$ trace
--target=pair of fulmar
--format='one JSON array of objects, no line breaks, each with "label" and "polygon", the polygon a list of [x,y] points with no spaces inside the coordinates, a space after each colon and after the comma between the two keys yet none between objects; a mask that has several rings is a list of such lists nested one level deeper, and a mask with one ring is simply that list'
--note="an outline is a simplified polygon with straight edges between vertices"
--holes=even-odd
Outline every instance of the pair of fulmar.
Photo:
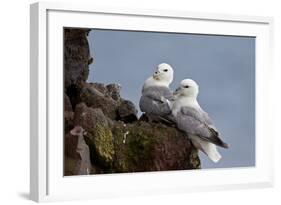
[{"label": "pair of fulmar", "polygon": [[157,69],[153,75],[146,80],[143,86],[142,93],[139,104],[142,112],[144,112],[150,121],[171,121],[176,123],[178,129],[185,132],[192,142],[195,147],[205,153],[213,162],[217,162],[222,158],[215,146],[219,146],[224,148],[228,148],[228,145],[219,138],[219,133],[206,112],[202,109],[197,101],[197,96],[199,92],[199,86],[193,79],[186,79],[182,80],[179,87],[173,92],[169,89],[169,85],[173,82],[173,69],[169,64],[163,63],[157,66]]}]

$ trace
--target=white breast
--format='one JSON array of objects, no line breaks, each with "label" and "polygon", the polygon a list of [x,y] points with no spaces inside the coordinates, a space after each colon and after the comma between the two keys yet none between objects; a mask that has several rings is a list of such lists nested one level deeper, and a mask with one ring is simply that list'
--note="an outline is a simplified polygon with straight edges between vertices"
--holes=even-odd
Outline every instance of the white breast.
[{"label": "white breast", "polygon": [[144,89],[148,88],[149,87],[157,86],[162,87],[169,87],[169,83],[165,82],[166,81],[161,81],[153,79],[153,77],[149,77],[145,82],[143,88]]}]

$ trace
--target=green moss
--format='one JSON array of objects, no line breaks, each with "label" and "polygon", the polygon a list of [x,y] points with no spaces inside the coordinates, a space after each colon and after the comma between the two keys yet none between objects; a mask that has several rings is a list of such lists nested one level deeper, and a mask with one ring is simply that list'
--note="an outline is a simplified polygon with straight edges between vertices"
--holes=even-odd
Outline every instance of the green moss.
[{"label": "green moss", "polygon": [[[161,169],[171,170],[176,169],[181,169],[200,168],[200,162],[197,150],[189,147],[190,151],[186,150],[184,146],[188,146],[188,143],[182,144],[182,139],[174,129],[164,126],[153,125],[143,122],[138,122],[126,125],[122,122],[117,122],[117,120],[112,128],[101,124],[97,125],[94,133],[89,133],[90,142],[92,143],[92,147],[90,147],[91,153],[91,159],[94,159],[93,164],[103,171],[100,173],[119,173],[145,171],[153,171]],[[175,148],[180,150],[172,150]]]},{"label": "green moss", "polygon": [[110,163],[114,160],[113,159],[115,153],[114,151],[113,136],[111,130],[107,127],[97,124],[96,127],[95,133],[94,142],[96,149],[96,151],[101,159],[106,163]]},{"label": "green moss", "polygon": [[[117,172],[128,172],[129,170],[129,164],[127,158],[126,151],[127,145],[126,138],[124,142],[124,137],[126,132],[126,128],[125,128],[123,123],[121,122],[117,122],[112,130],[113,136],[114,134],[114,139],[115,155],[114,166]],[[126,137],[127,139],[127,136]]]},{"label": "green moss", "polygon": [[109,127],[105,125],[101,124],[96,124],[95,129],[94,128],[92,132],[87,133],[85,140],[88,145],[90,149],[90,152],[91,162],[98,167],[99,167],[106,172],[110,172],[114,159],[115,152],[114,147],[114,141],[112,133]]},{"label": "green moss", "polygon": [[127,152],[128,158],[132,163],[137,164],[142,162],[143,161],[150,160],[152,156],[151,157],[154,141],[154,136],[147,130],[140,127],[136,128],[138,129],[130,129],[129,133],[127,137],[128,143],[128,147]]},{"label": "green moss", "polygon": [[113,130],[115,150],[116,152],[115,161],[114,165],[118,172],[125,172],[138,171],[142,170],[147,166],[147,162],[153,159],[152,155],[153,151],[154,139],[153,132],[145,126],[144,127],[137,124],[127,124],[125,127],[123,123],[120,123],[115,126]]}]

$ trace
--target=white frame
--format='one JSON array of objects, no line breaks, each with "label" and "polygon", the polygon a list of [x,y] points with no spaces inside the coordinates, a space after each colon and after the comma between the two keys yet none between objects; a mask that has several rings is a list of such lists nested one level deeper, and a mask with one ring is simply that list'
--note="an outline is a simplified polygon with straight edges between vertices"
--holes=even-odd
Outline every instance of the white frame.
[{"label": "white frame", "polygon": [[[271,83],[270,79],[272,68],[272,38],[273,19],[268,17],[244,16],[176,11],[167,11],[106,8],[98,8],[94,5],[63,3],[45,3],[32,3],[30,19],[31,24],[30,47],[31,53],[30,62],[31,66],[30,101],[31,130],[30,141],[30,198],[35,201],[67,200],[72,199],[123,196],[142,194],[161,193],[231,189],[237,188],[268,187],[273,185],[273,156],[272,152],[273,146],[273,133],[269,127],[272,117],[272,113],[266,112],[270,97],[264,85]],[[55,118],[62,110],[62,93],[58,86],[62,86],[62,69],[62,32],[62,26],[93,28],[91,20],[96,19],[95,24],[103,28],[117,28],[137,30],[166,31],[170,29],[179,32],[188,32],[180,25],[189,24],[196,33],[255,36],[257,37],[256,57],[256,133],[257,137],[256,152],[256,166],[252,168],[240,168],[192,171],[175,171],[151,173],[145,173],[82,177],[63,177],[61,170],[62,157],[57,157],[61,152],[62,139],[54,144],[53,136],[62,133],[62,117]],[[118,19],[118,23],[112,23],[111,16]],[[172,28],[165,28],[165,24],[172,25],[176,25]],[[134,26],[140,19],[143,25]],[[79,186],[79,192],[72,187]],[[200,25],[208,25],[208,27],[201,28]],[[114,188],[115,184],[119,185],[118,189]],[[94,184],[98,184],[98,189],[95,188]],[[158,28],[152,22],[157,22]],[[262,137],[266,135],[267,141]],[[189,180],[189,184],[183,182]],[[199,25],[195,27],[194,22]],[[146,181],[150,182],[148,187]]]}]

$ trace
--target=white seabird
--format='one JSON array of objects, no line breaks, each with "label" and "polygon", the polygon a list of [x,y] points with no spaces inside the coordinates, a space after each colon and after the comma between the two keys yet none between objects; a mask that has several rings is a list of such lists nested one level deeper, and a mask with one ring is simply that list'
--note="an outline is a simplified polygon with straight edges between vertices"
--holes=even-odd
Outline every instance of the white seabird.
[{"label": "white seabird", "polygon": [[168,63],[163,63],[158,65],[157,69],[152,76],[147,79],[144,84],[142,90],[142,95],[139,102],[140,110],[145,113],[149,120],[150,121],[157,121],[161,120],[168,121],[173,121],[173,117],[171,113],[171,101],[173,98],[173,94],[169,87],[173,80],[173,69]]},{"label": "white seabird", "polygon": [[196,148],[200,150],[208,156],[213,162],[217,162],[221,159],[221,155],[218,151],[216,145],[224,148],[228,148],[228,145],[222,141],[219,137],[218,131],[212,122],[208,115],[200,106],[197,100],[197,96],[199,92],[199,87],[196,82],[190,79],[186,79],[180,82],[180,86],[174,93],[176,99],[173,105],[172,109],[172,113],[174,117],[178,128],[186,133],[190,138],[193,144]]}]

